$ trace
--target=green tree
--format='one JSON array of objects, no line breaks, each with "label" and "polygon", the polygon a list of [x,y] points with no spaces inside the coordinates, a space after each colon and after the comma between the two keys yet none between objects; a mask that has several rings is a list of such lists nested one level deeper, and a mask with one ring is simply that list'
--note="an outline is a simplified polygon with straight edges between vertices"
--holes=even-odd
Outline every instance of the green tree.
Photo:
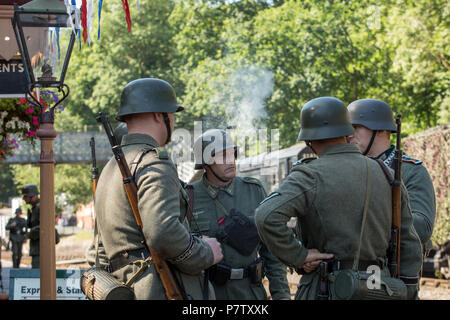
[{"label": "green tree", "polygon": [[0,207],[7,206],[9,205],[9,199],[12,197],[18,196],[19,194],[12,170],[10,165],[0,164],[0,184],[2,187],[2,191],[0,194]]},{"label": "green tree", "polygon": [[450,122],[450,42],[450,4],[444,0],[420,1],[402,1],[389,1],[389,12],[386,19],[387,31],[382,45],[391,48],[393,64],[391,69],[394,76],[401,79],[397,88],[397,95],[401,97],[402,111],[407,116],[411,131],[416,131],[440,124],[446,124]]}]

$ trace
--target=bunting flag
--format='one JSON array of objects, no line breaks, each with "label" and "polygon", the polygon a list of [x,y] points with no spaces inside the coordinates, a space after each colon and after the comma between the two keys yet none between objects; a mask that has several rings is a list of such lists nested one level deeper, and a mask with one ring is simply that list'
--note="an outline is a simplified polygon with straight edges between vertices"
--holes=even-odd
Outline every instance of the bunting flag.
[{"label": "bunting flag", "polygon": [[73,9],[75,13],[75,26],[76,30],[78,30],[78,38],[79,50],[81,50],[81,32],[79,32],[80,29],[81,31],[80,19],[79,12],[77,9],[76,4],[76,0],[71,0],[71,2]]},{"label": "bunting flag", "polygon": [[57,56],[59,61],[60,59],[60,27],[56,27],[55,29],[56,35],[56,41],[58,52]]},{"label": "bunting flag", "polygon": [[72,6],[69,1],[70,0],[64,0],[64,3],[66,7],[67,13],[69,15],[68,20],[71,27],[74,33],[76,32],[75,30],[75,26],[73,22],[72,15]]},{"label": "bunting flag", "polygon": [[87,0],[82,0],[81,11],[81,26],[83,29],[83,37],[84,43],[86,43],[88,35],[87,32]]},{"label": "bunting flag", "polygon": [[137,8],[139,12],[140,10],[140,0],[137,0]]},{"label": "bunting flag", "polygon": [[129,33],[130,31],[131,33],[131,22],[130,13],[129,9],[128,2],[127,0],[122,0],[123,8],[125,12],[127,25]]},{"label": "bunting flag", "polygon": [[51,33],[51,62],[53,71],[57,70],[56,69],[57,51],[56,49],[57,45],[57,41],[56,30],[53,30]]},{"label": "bunting flag", "polygon": [[99,41],[100,37],[100,24],[101,16],[102,4],[102,0],[99,0],[98,16],[98,36],[97,38]]},{"label": "bunting flag", "polygon": [[93,0],[89,0],[87,6],[87,20],[88,38],[88,43],[90,46],[91,42],[91,36],[90,36],[92,28],[93,12]]}]

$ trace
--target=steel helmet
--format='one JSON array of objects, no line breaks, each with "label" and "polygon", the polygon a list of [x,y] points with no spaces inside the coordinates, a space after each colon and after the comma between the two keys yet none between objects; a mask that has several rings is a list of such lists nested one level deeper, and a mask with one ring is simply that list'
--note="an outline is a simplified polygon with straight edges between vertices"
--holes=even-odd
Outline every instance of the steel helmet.
[{"label": "steel helmet", "polygon": [[347,109],[342,101],[333,97],[320,97],[311,100],[304,105],[301,111],[300,119],[301,125],[301,129],[299,133],[298,140],[320,140],[347,136],[353,134],[354,130],[349,120],[349,115]]},{"label": "steel helmet", "polygon": [[116,118],[119,121],[124,121],[123,117],[127,115],[152,112],[171,113],[182,111],[184,108],[178,104],[174,90],[170,84],[163,80],[152,78],[143,78],[132,81],[125,86],[122,92],[121,97],[120,108]]},{"label": "steel helmet", "polygon": [[350,116],[350,121],[352,125],[360,125],[365,127],[371,130],[387,130],[392,132],[396,132],[396,126],[394,122],[394,118],[392,110],[390,106],[385,102],[381,100],[373,99],[361,99],[353,102],[348,105],[348,109]]},{"label": "steel helmet", "polygon": [[127,125],[126,123],[122,122],[115,128],[113,133],[117,140],[118,144],[121,144],[122,139],[124,135],[128,134],[128,130]]},{"label": "steel helmet", "polygon": [[235,152],[235,156],[237,159],[237,147],[234,143],[230,136],[225,130],[215,129],[208,130],[198,137],[194,143],[194,149],[195,169],[197,170],[202,169],[204,164],[212,164],[212,158],[216,154],[214,153],[229,149],[234,148]]},{"label": "steel helmet", "polygon": [[28,185],[24,185],[21,190],[22,194],[22,195],[30,197],[32,197],[39,194],[37,186],[33,184],[26,184]]}]

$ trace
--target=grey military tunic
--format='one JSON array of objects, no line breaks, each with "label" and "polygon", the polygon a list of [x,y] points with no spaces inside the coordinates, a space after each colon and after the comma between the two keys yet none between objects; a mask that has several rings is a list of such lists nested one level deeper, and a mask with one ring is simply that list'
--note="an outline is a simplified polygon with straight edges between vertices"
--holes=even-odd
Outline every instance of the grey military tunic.
[{"label": "grey military tunic", "polygon": [[[435,194],[433,184],[427,169],[422,165],[422,161],[404,155],[402,159],[402,180],[408,192],[411,210],[414,220],[414,226],[424,247],[431,248],[431,243],[429,243],[433,230],[436,210],[436,205]],[[392,167],[395,153],[395,147],[392,145],[389,149],[377,157],[390,167]]]},{"label": "grey military tunic", "polygon": [[[144,155],[134,171],[138,190],[138,203],[143,225],[143,231],[150,247],[161,255],[161,257],[173,265],[175,270],[175,277],[179,279],[187,294],[194,299],[202,299],[203,281],[203,270],[211,266],[213,262],[213,254],[211,249],[206,243],[191,235],[186,219],[187,193],[182,189],[174,163],[158,151],[150,151]],[[95,199],[95,210],[97,217],[100,249],[99,250],[100,264],[104,266],[109,265],[105,258],[110,260],[121,255],[126,257],[129,251],[144,248],[143,240],[124,190],[121,173],[114,158],[107,163],[101,173],[98,183]],[[149,268],[137,280],[133,286],[137,299],[166,299],[165,291],[152,263]],[[123,137],[122,144],[124,153],[130,168],[134,168],[133,163],[143,150],[159,147],[153,138],[144,134],[128,134]],[[119,279],[125,282],[137,271],[137,267],[130,264],[112,272]],[[95,257],[94,243],[88,255],[88,259],[92,265]]]},{"label": "grey military tunic", "polygon": [[[295,269],[303,264],[308,253],[308,249],[315,248],[322,252],[334,254],[336,258],[345,261],[353,261],[359,241],[365,197],[367,173],[365,158],[354,144],[338,144],[325,149],[318,159],[295,167],[276,192],[267,197],[256,210],[256,221],[261,237],[271,251],[283,262]],[[374,160],[368,159],[371,172],[372,189],[362,241],[360,260],[384,262],[390,236],[391,218],[391,191],[389,183],[380,166]],[[401,276],[417,279],[422,262],[420,240],[413,226],[413,220],[407,204],[407,194],[403,191],[401,241]],[[317,269],[309,274],[302,276],[297,294],[296,299],[317,299],[319,275]],[[301,243],[295,239],[293,233],[286,225],[291,217],[298,217],[301,228]],[[409,298],[415,298],[417,286],[413,286],[408,289]]]},{"label": "grey military tunic", "polygon": [[[223,188],[219,188],[213,185],[206,179],[206,174],[198,181],[194,182],[193,216],[191,220],[191,226],[192,230],[211,237],[216,237],[220,219],[226,219],[231,209],[235,208],[253,220],[255,209],[266,196],[264,189],[257,179],[235,177],[230,184]],[[221,243],[224,257],[220,263],[235,269],[246,268],[257,259],[258,253],[263,258],[267,277],[269,281],[269,290],[273,299],[290,298],[290,293],[286,275],[286,267],[268,251],[265,245],[260,243],[249,256],[245,256],[226,243]],[[229,280],[223,285],[213,284],[215,290],[216,298],[222,300],[262,300],[268,298],[262,282],[253,285],[248,277],[240,279]]]}]

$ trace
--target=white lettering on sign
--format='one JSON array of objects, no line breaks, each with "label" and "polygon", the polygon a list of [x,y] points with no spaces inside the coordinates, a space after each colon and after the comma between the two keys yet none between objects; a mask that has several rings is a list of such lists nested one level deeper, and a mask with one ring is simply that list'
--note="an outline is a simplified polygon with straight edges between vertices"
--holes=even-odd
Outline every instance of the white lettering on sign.
[{"label": "white lettering on sign", "polygon": [[4,63],[0,64],[0,72],[6,73],[13,72],[18,72],[22,73],[24,72],[24,68],[22,63],[13,63],[7,64]]}]

